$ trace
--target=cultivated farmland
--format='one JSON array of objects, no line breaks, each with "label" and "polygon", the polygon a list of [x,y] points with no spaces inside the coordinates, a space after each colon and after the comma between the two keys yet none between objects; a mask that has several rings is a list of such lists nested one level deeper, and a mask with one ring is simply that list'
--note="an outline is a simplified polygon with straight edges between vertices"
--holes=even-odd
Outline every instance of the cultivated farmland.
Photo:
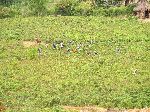
[{"label": "cultivated farmland", "polygon": [[[141,108],[150,107],[150,22],[143,23],[133,18],[123,18],[95,17],[91,16],[87,17],[63,17],[39,17],[17,18],[0,19],[0,95],[0,107],[6,108],[7,111],[13,111],[18,112],[27,111],[31,112],[36,111],[61,111],[61,106],[97,106],[107,108]],[[36,37],[39,41],[39,44],[35,39]]]}]

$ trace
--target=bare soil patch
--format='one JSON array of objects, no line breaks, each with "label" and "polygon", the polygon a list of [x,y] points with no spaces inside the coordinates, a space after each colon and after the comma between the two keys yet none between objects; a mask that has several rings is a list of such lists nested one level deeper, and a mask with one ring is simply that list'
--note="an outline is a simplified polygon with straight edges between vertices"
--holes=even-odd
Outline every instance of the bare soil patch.
[{"label": "bare soil patch", "polygon": [[140,22],[146,23],[150,22],[150,19],[139,19]]},{"label": "bare soil patch", "polygon": [[43,42],[39,43],[38,43],[35,41],[23,41],[22,44],[25,48],[34,47],[38,47],[36,46],[42,45],[46,47],[49,46]]},{"label": "bare soil patch", "polygon": [[6,110],[6,107],[5,107],[1,105],[0,106],[0,112],[2,112]]},{"label": "bare soil patch", "polygon": [[67,106],[63,106],[63,108],[67,111],[83,112],[150,112],[150,108],[140,109],[121,109],[123,110],[115,109],[107,109],[94,106],[89,106],[81,107]]},{"label": "bare soil patch", "polygon": [[83,107],[79,107],[69,106],[64,106],[63,108],[68,111],[72,111],[83,112],[105,112],[108,110],[103,108],[102,108],[94,106],[92,107],[93,106],[86,107],[88,106]]},{"label": "bare soil patch", "polygon": [[39,45],[35,42],[33,41],[24,41],[23,40],[22,45],[27,48],[30,47],[34,47]]}]

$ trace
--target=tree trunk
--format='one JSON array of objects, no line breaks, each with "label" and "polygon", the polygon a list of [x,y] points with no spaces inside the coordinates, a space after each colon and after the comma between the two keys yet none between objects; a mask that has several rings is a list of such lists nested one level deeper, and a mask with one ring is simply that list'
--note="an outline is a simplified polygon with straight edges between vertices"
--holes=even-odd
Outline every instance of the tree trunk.
[{"label": "tree trunk", "polygon": [[125,6],[128,6],[129,4],[134,2],[134,0],[125,0]]},{"label": "tree trunk", "polygon": [[129,1],[131,0],[125,0],[125,6],[129,5]]}]

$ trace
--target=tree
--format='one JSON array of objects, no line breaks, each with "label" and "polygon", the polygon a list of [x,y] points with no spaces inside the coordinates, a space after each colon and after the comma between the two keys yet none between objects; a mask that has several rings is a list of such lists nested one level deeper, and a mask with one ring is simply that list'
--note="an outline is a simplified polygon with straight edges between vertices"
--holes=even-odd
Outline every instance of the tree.
[{"label": "tree", "polygon": [[15,1],[13,0],[0,0],[0,5],[9,5],[13,3]]},{"label": "tree", "polygon": [[47,0],[24,0],[24,4],[29,7],[29,8],[33,13],[35,15],[39,15],[37,16],[44,15],[45,14],[47,10],[46,11],[46,6]]}]

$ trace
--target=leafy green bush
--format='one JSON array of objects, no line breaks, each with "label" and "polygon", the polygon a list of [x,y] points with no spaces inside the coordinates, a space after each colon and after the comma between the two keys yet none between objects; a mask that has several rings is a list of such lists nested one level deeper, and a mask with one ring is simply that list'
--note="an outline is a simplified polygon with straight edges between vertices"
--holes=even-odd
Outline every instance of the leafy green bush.
[{"label": "leafy green bush", "polygon": [[0,0],[0,5],[8,6],[12,4],[14,1],[15,0]]},{"label": "leafy green bush", "polygon": [[105,10],[107,10],[102,7],[99,8],[93,9],[93,11],[92,15],[95,16],[105,16],[106,14]]},{"label": "leafy green bush", "polygon": [[48,14],[47,13],[46,5],[47,1],[48,0],[28,0],[23,2],[22,2],[25,9],[27,9],[29,12],[29,14],[36,15],[40,16]]},{"label": "leafy green bush", "polygon": [[79,5],[75,7],[75,14],[78,15],[85,15],[83,16],[87,15],[85,16],[90,15],[91,15],[93,7],[91,2],[89,1],[85,1],[87,2],[81,1],[83,2],[79,3]]},{"label": "leafy green bush", "polygon": [[101,8],[93,9],[93,15],[98,16],[96,15],[105,16],[118,16],[123,15],[121,16],[129,15],[127,16],[132,15],[133,11],[134,5],[130,5],[127,7],[123,6],[117,7],[111,7],[107,9],[108,8]]},{"label": "leafy green bush", "polygon": [[57,7],[56,6],[54,3],[51,3],[47,5],[47,15],[54,15],[56,12]]},{"label": "leafy green bush", "polygon": [[12,9],[8,7],[0,6],[0,19],[10,17],[14,17],[16,13],[15,10]]},{"label": "leafy green bush", "polygon": [[[5,7],[3,12],[2,10],[1,13],[3,13],[3,16],[8,17],[10,17],[10,13],[12,12],[12,9],[16,11],[17,12],[16,15],[18,14],[24,16],[28,16],[35,15],[39,16],[46,15],[47,13],[47,9],[46,7],[48,0],[17,0],[9,1],[11,0],[6,1],[8,0],[3,0],[2,4],[3,8],[5,6],[7,6],[7,10]],[[4,14],[5,13],[7,14]]]},{"label": "leafy green bush", "polygon": [[126,8],[126,13],[131,14],[133,14],[133,8],[137,5],[133,4],[130,4],[132,5],[128,5]]},{"label": "leafy green bush", "polygon": [[92,14],[93,6],[92,7],[92,2],[88,1],[84,1],[80,2],[77,0],[62,0],[56,4],[55,9],[55,14],[64,15],[70,16],[72,15],[83,16],[87,16]]},{"label": "leafy green bush", "polygon": [[[2,6],[5,8],[1,8],[1,18],[10,17],[17,15],[21,15],[25,17],[30,16],[36,16],[51,15],[55,15],[72,16],[74,15],[79,16],[87,16],[91,15],[98,16],[115,16],[124,15],[128,15],[132,14],[134,6],[135,5],[130,5],[126,7],[125,6],[115,7],[111,7],[107,8],[102,6],[98,6],[94,5],[91,1],[87,1],[71,0],[62,0],[55,2],[51,2],[47,0],[16,0],[10,3],[12,4],[8,6],[10,7],[4,7],[5,5]],[[5,4],[7,4],[6,2]]]},{"label": "leafy green bush", "polygon": [[125,15],[126,13],[126,7],[122,6],[120,7],[111,7],[107,10],[105,10],[106,12],[106,16],[112,16]]},{"label": "leafy green bush", "polygon": [[60,2],[56,4],[56,9],[55,10],[56,14],[65,15],[69,15],[67,16],[74,15],[75,7],[77,5],[78,1],[76,0],[61,0]]}]

